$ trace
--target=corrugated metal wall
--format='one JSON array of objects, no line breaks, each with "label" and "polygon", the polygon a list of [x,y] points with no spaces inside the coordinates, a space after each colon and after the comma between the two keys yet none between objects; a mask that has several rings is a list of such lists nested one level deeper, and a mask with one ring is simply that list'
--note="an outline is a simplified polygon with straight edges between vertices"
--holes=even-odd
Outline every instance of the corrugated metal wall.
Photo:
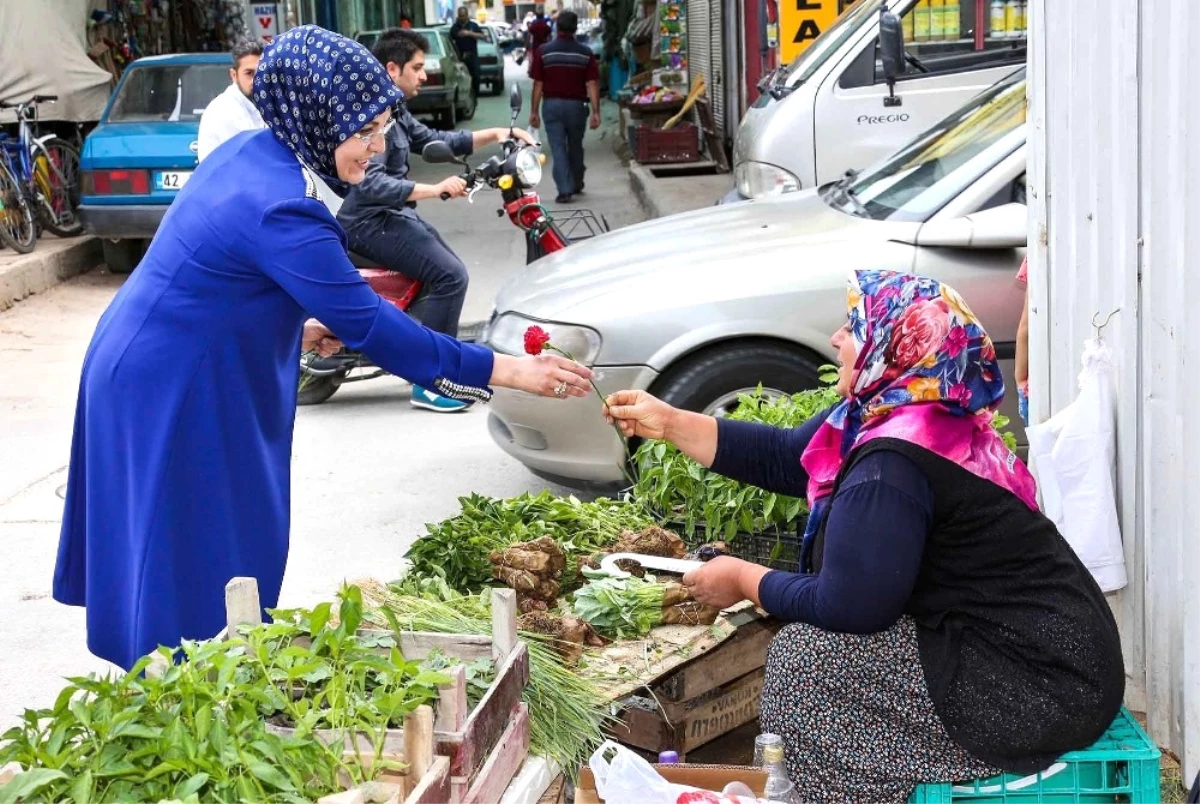
[{"label": "corrugated metal wall", "polygon": [[1060,410],[1073,399],[1082,341],[1092,334],[1091,318],[1121,308],[1103,332],[1119,361],[1118,482],[1122,528],[1130,585],[1111,600],[1122,625],[1130,707],[1146,711],[1153,738],[1184,759],[1188,779],[1200,770],[1200,478],[1200,382],[1197,337],[1200,327],[1200,100],[1200,57],[1193,44],[1200,35],[1200,10],[1193,0],[1097,0],[1085,7],[1052,0],[1030,2],[1031,204],[1031,402],[1035,420]]}]

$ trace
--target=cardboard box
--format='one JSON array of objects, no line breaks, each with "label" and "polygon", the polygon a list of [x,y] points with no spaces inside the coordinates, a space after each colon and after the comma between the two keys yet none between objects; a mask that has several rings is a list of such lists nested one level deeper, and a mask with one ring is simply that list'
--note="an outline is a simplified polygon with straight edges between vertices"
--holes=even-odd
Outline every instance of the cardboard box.
[{"label": "cardboard box", "polygon": [[[685,764],[657,765],[653,767],[665,778],[672,783],[694,787],[719,793],[729,782],[742,781],[759,797],[763,795],[767,778],[766,772],[759,768],[744,766]],[[575,804],[638,804],[635,802],[604,802],[597,794],[594,776],[589,768],[582,768],[576,788]]]}]

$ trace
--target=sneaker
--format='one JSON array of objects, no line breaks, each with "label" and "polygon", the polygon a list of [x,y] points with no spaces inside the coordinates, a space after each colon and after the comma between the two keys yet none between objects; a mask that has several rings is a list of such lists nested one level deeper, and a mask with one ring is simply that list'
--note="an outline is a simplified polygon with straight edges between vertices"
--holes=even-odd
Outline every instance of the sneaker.
[{"label": "sneaker", "polygon": [[556,203],[563,204],[568,204],[573,202],[573,196],[568,194],[561,194],[556,197]]},{"label": "sneaker", "polygon": [[443,396],[419,386],[413,385],[411,404],[415,407],[421,408],[441,413],[452,413],[464,410],[471,406],[471,402],[458,400]]},{"label": "sneaker", "polygon": [[573,193],[577,195],[584,193],[584,188],[585,186],[583,182],[580,182]]}]

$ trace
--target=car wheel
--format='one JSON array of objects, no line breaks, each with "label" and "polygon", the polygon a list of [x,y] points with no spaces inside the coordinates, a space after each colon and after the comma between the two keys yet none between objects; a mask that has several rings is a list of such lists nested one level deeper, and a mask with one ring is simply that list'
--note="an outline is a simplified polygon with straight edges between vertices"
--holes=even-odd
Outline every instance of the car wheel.
[{"label": "car wheel", "polygon": [[128,274],[135,269],[145,252],[146,242],[139,239],[124,239],[115,241],[102,240],[102,254],[104,263],[108,266],[109,271],[114,274]]},{"label": "car wheel", "polygon": [[651,389],[656,396],[675,407],[721,417],[728,415],[736,407],[739,394],[753,393],[761,382],[765,395],[777,396],[819,387],[819,360],[802,350],[773,342],[757,341],[714,347],[688,357],[667,371]]},{"label": "car wheel", "polygon": [[470,91],[467,93],[468,99],[467,105],[459,111],[459,117],[463,120],[471,120],[474,116],[477,108],[478,98]]},{"label": "car wheel", "polygon": [[441,119],[442,127],[446,130],[453,130],[457,129],[458,115],[457,107],[458,103],[457,94],[451,104],[441,112]]},{"label": "car wheel", "polygon": [[497,80],[490,85],[490,90],[489,94],[492,96],[499,96],[503,94],[505,89],[505,84],[503,80]]}]

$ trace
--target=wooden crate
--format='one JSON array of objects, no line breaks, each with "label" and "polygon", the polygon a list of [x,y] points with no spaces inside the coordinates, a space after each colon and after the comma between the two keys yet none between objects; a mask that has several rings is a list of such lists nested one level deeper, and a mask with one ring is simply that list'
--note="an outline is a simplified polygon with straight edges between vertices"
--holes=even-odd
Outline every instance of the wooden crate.
[{"label": "wooden crate", "polygon": [[672,672],[653,685],[650,696],[632,695],[622,699],[623,710],[611,731],[614,738],[623,743],[652,752],[675,750],[684,758],[688,752],[756,719],[765,676],[766,648],[783,623],[772,620],[755,620],[740,626],[735,635],[719,646]]},{"label": "wooden crate", "polygon": [[[436,751],[449,759],[450,795],[444,801],[457,804],[497,801],[528,755],[530,731],[527,706],[520,701],[529,681],[530,661],[527,645],[517,638],[516,593],[510,589],[495,589],[492,594],[492,636],[409,632],[397,634],[400,650],[406,659],[420,661],[435,651],[467,663],[488,657],[496,664],[496,678],[473,711],[468,709],[465,669],[461,664],[448,670],[452,682],[441,688],[433,730]],[[217,638],[222,638],[241,624],[262,622],[256,582],[250,578],[234,578],[226,586],[227,628]],[[405,729],[388,729],[383,748],[388,753],[400,750],[406,743]],[[318,736],[333,741],[340,736],[332,732],[318,732]],[[363,628],[358,633],[367,635],[393,632]],[[271,727],[282,734],[293,730]]]}]

